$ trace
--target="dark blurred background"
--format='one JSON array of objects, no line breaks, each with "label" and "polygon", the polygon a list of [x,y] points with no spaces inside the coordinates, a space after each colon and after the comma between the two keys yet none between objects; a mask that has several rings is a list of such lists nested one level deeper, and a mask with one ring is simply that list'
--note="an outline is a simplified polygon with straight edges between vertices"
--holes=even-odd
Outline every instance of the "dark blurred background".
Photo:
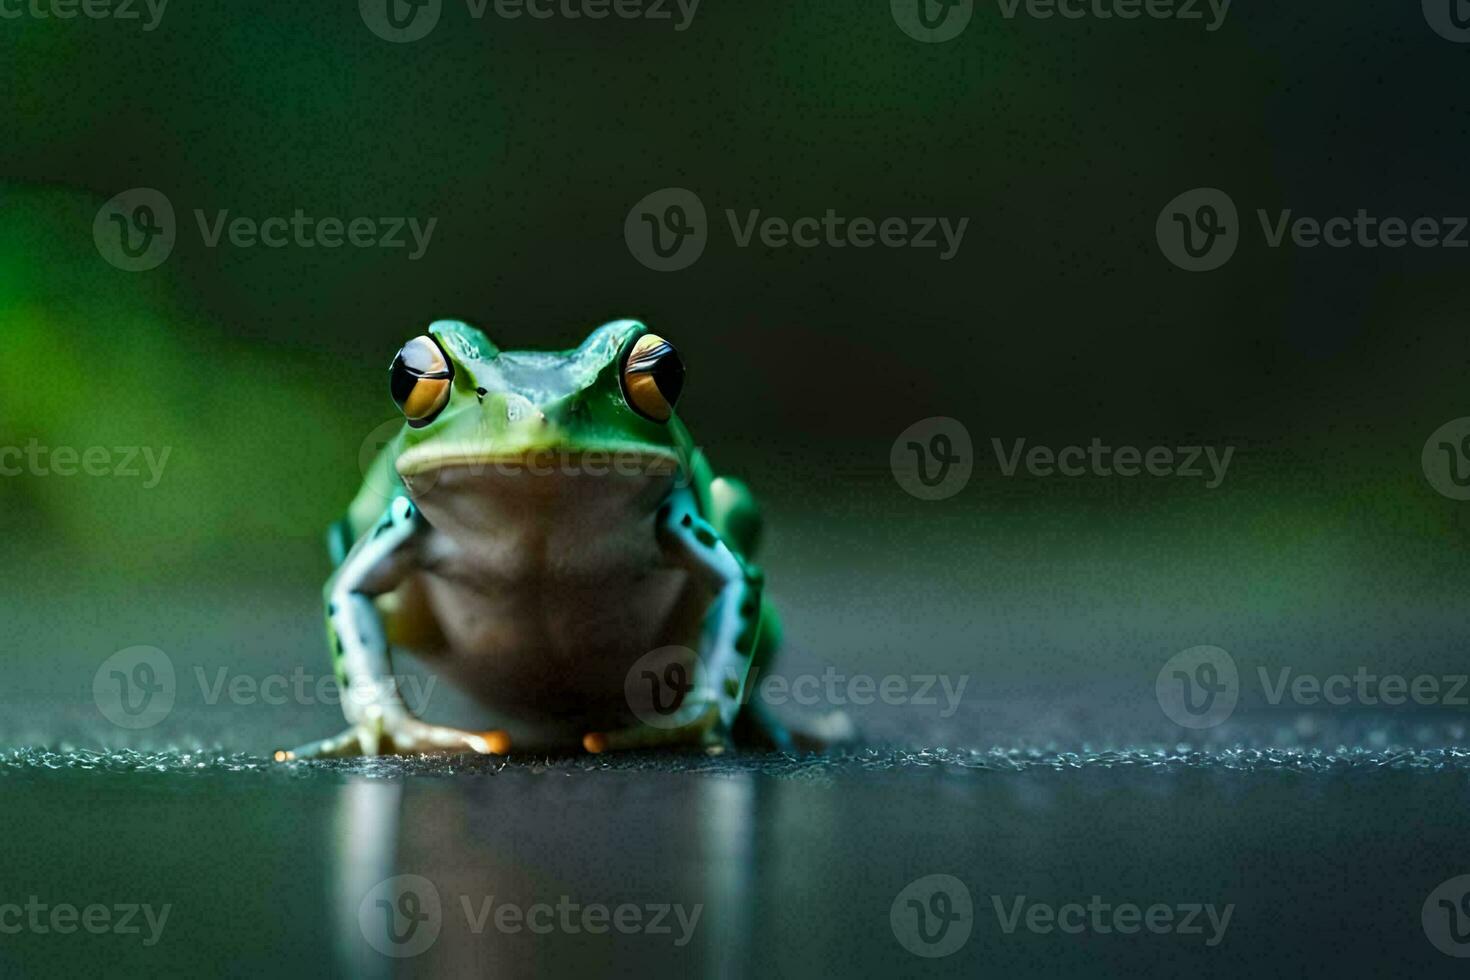
[{"label": "dark blurred background", "polygon": [[[449,2],[427,37],[406,44],[383,41],[352,6],[167,7],[159,21],[11,19],[0,34],[7,75],[0,209],[0,433],[7,444],[146,446],[171,450],[161,480],[23,475],[0,482],[16,655],[45,659],[59,614],[28,631],[26,610],[59,597],[208,586],[229,605],[300,596],[308,609],[325,569],[319,534],[356,490],[364,440],[394,416],[383,369],[397,347],[434,317],[468,318],[506,347],[569,347],[604,319],[639,316],[676,341],[691,369],[681,413],[719,466],[747,477],[770,509],[772,589],[791,606],[792,635],[829,659],[1103,676],[1201,642],[1225,646],[1244,621],[1264,627],[1243,642],[1266,643],[1284,618],[1352,616],[1369,602],[1454,622],[1467,581],[1465,505],[1436,493],[1419,465],[1425,438],[1466,411],[1465,250],[1268,247],[1256,215],[1445,217],[1470,212],[1461,179],[1469,116],[1461,84],[1470,50],[1436,35],[1415,5],[1368,12],[1326,3],[1232,9],[1217,31],[1203,21],[1009,18],[983,4],[957,39],[924,44],[906,35],[885,3],[732,4],[706,0],[683,31],[677,6],[670,20],[506,19]],[[1002,478],[989,440],[1084,446],[1094,435],[1110,445],[1233,445],[1237,453],[1220,488],[1185,479]],[[737,247],[723,212],[970,219],[960,250]],[[311,217],[408,216],[437,222],[421,259],[407,249],[206,246],[193,213],[288,217],[298,208]],[[960,419],[979,453],[970,485],[945,501],[917,501],[896,484],[887,462],[898,433],[932,415]],[[1194,186],[1224,189],[1241,212],[1238,252],[1215,272],[1186,273],[1163,256],[1153,231],[1164,204]],[[682,272],[653,272],[631,254],[622,233],[630,207],[664,187],[690,188],[709,210],[709,247]],[[176,211],[177,243],[162,266],[132,274],[101,260],[91,224],[108,198],[136,186],[161,191]],[[1460,640],[1412,624],[1391,650],[1352,629],[1295,657],[1412,658],[1457,652]],[[1079,616],[1092,607],[1090,650],[1065,653],[1025,629]],[[167,617],[118,602],[105,615],[147,641]],[[1150,636],[1154,602],[1199,619],[1178,636]]]},{"label": "dark blurred background", "polygon": [[[1257,216],[1464,217],[1470,47],[1436,34],[1419,5],[1235,4],[1217,31],[1204,21],[1037,18],[981,3],[958,38],[925,44],[902,30],[887,0],[703,1],[685,30],[672,20],[481,18],[447,0],[435,29],[408,44],[377,37],[355,4],[169,4],[158,22],[21,16],[0,21],[0,446],[145,447],[169,454],[160,477],[0,477],[1,746],[265,751],[338,729],[334,706],[203,704],[192,671],[326,672],[317,595],[328,570],[321,535],[359,486],[364,449],[395,416],[385,370],[396,349],[436,317],[469,319],[504,347],[569,348],[604,320],[637,316],[677,343],[690,370],[680,413],[719,468],[744,476],[768,508],[767,569],[796,657],[853,671],[971,674],[963,712],[912,709],[864,718],[886,742],[964,750],[1023,745],[1065,751],[1179,739],[1153,698],[1159,666],[1186,647],[1217,645],[1254,670],[1463,673],[1470,504],[1440,492],[1420,453],[1439,427],[1469,414],[1466,249],[1269,246]],[[1464,742],[1463,707],[1367,719],[1263,705],[1247,690],[1236,721],[1190,738],[1257,747],[1442,747]],[[1226,479],[1004,476],[990,442],[1086,446],[1095,436],[1110,445],[1234,447]],[[766,216],[939,217],[970,222],[953,260],[933,249],[737,247],[724,211]],[[962,795],[935,840],[972,841],[991,804],[1016,821],[999,858],[1087,865],[1087,791],[1072,809],[1018,782],[996,799]],[[428,248],[206,246],[194,215],[290,216],[298,208],[313,218],[434,218]],[[136,643],[164,649],[181,671],[177,709],[157,727],[123,731],[99,716],[90,686],[104,658]],[[708,248],[686,269],[660,273],[642,264],[623,238],[630,208],[670,186],[693,190],[709,213]],[[1154,230],[1167,203],[1201,186],[1225,191],[1239,210],[1238,251],[1214,272],[1187,272],[1168,260]],[[935,415],[961,421],[976,451],[969,485],[942,501],[907,494],[889,463],[899,433]],[[177,242],[161,266],[133,273],[106,261],[92,231],[105,202],[134,187],[159,191],[174,208]],[[967,867],[962,843],[869,880],[875,918],[831,918],[851,967],[873,966],[858,935],[879,934],[891,972],[913,966],[885,937],[886,897],[920,874]],[[1107,797],[1115,876],[1147,858],[1124,843],[1199,823],[1197,812],[1151,809],[1147,789],[1129,802]],[[1465,802],[1461,783],[1439,785],[1410,813],[1313,796],[1313,820],[1394,832]],[[35,817],[60,807],[146,834],[169,801],[128,808],[129,790],[88,784],[37,797]],[[200,969],[276,958],[296,946],[232,947],[211,919]],[[1215,824],[1218,862],[1199,874],[1231,882],[1241,826]],[[883,835],[840,807],[809,826],[790,816],[769,826]],[[904,833],[903,795],[885,784],[864,820]],[[787,889],[843,879],[853,857],[832,854]],[[241,836],[282,817],[259,800],[228,815]],[[186,805],[191,821],[212,822],[237,785]],[[1454,868],[1407,872],[1393,887],[1417,897]],[[1240,819],[1270,825],[1285,808],[1271,787]],[[912,804],[954,805],[953,787],[928,784]],[[1206,823],[1242,798],[1213,785]],[[17,852],[8,859],[35,883],[54,873]],[[1258,881],[1258,924],[1283,899]],[[1361,940],[1386,920],[1369,917],[1342,928]],[[1302,878],[1336,867],[1330,842]],[[775,965],[820,966],[783,946]],[[838,799],[799,791],[805,809]],[[1137,975],[1127,954],[1106,968]]]}]

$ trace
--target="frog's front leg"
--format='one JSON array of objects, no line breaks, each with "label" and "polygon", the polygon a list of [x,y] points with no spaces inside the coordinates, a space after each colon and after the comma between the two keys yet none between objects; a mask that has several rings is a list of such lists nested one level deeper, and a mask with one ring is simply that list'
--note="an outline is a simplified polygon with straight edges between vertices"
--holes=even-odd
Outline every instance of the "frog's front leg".
[{"label": "frog's front leg", "polygon": [[297,759],[392,753],[406,754],[441,751],[468,751],[503,754],[510,748],[505,732],[474,733],[425,723],[414,716],[403,701],[392,671],[388,640],[373,599],[396,588],[415,567],[418,545],[427,526],[415,505],[405,497],[396,497],[379,523],[356,543],[327,584],[325,591],[328,630],[345,716],[351,726],[339,735],[275,754],[277,762]]},{"label": "frog's front leg", "polygon": [[659,512],[656,524],[659,544],[667,560],[709,583],[715,594],[705,625],[699,655],[701,669],[695,671],[694,686],[663,726],[640,725],[612,732],[590,732],[583,738],[583,747],[591,753],[679,744],[722,748],[728,744],[730,729],[743,703],[743,694],[757,643],[761,619],[762,575],[754,565],[748,565],[698,512],[692,494],[681,490]]}]

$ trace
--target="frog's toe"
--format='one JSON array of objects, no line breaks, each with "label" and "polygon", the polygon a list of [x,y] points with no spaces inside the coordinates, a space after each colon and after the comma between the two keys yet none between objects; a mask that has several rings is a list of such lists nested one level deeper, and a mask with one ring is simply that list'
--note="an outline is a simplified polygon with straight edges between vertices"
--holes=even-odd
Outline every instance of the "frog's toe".
[{"label": "frog's toe", "polygon": [[375,754],[368,751],[369,746],[364,745],[364,735],[361,729],[354,727],[348,729],[336,736],[316,741],[289,750],[277,749],[272,756],[276,762],[286,762],[299,760],[350,757],[366,754]]},{"label": "frog's toe", "polygon": [[723,746],[727,740],[725,731],[719,720],[718,707],[713,704],[690,704],[679,723],[665,728],[642,725],[621,729],[587,732],[582,739],[582,746],[589,754],[681,746]]},{"label": "frog's toe", "polygon": [[488,755],[506,755],[510,752],[511,742],[508,733],[503,730],[472,732],[413,720],[388,731],[395,751],[401,753],[463,752],[467,751]]}]

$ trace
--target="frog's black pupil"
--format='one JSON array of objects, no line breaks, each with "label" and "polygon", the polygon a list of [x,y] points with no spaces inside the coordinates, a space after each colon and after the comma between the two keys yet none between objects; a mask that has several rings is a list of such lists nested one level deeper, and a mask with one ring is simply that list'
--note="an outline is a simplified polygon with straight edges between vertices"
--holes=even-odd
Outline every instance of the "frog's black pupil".
[{"label": "frog's black pupil", "polygon": [[671,345],[664,344],[657,352],[652,367],[652,374],[659,391],[671,407],[676,403],[682,391],[685,375],[684,366],[680,357]]},{"label": "frog's black pupil", "polygon": [[421,375],[409,368],[401,351],[392,367],[390,381],[391,394],[394,401],[401,409],[405,405]]}]

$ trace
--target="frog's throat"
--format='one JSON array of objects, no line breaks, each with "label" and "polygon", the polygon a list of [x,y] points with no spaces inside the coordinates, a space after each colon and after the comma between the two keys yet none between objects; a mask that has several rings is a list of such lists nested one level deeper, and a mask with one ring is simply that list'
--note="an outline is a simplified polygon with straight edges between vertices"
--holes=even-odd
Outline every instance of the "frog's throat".
[{"label": "frog's throat", "polygon": [[481,443],[429,443],[407,450],[395,461],[399,476],[409,477],[447,468],[503,469],[509,472],[541,473],[549,466],[562,465],[582,469],[591,474],[614,475],[665,471],[672,472],[682,467],[678,452],[644,445],[608,446],[581,448],[561,445],[530,446],[522,445],[497,451]]}]

